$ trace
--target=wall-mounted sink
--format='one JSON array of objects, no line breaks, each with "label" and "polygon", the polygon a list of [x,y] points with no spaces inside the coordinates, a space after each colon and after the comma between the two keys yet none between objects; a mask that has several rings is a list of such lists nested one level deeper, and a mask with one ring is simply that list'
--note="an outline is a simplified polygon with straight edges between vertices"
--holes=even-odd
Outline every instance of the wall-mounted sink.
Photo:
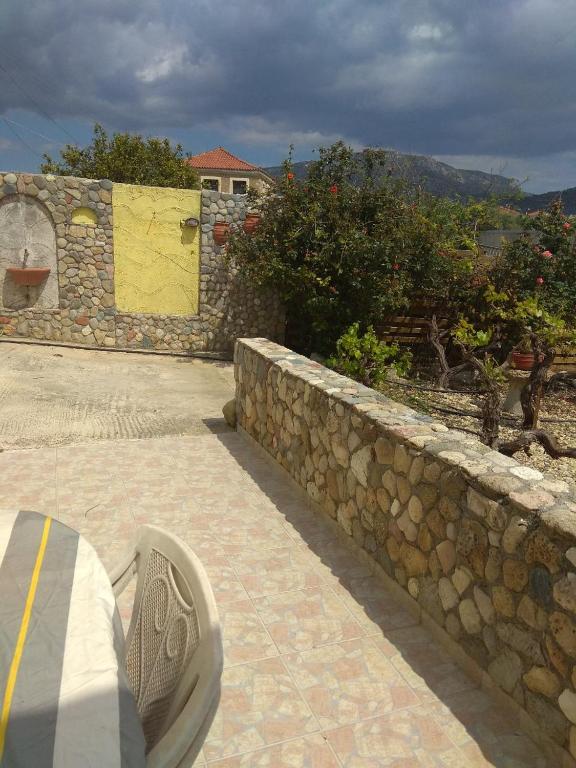
[{"label": "wall-mounted sink", "polygon": [[42,267],[7,267],[6,272],[15,283],[22,286],[36,286],[41,284],[50,274],[50,268]]}]

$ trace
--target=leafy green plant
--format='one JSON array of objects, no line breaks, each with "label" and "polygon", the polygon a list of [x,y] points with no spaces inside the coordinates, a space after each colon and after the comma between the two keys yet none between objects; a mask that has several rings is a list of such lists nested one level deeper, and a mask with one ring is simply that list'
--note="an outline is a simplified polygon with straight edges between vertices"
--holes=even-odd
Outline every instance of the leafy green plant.
[{"label": "leafy green plant", "polygon": [[69,143],[60,151],[61,161],[56,161],[44,154],[44,162],[41,166],[42,173],[51,173],[59,175],[70,175],[84,178],[107,179],[117,182],[163,187],[195,189],[199,187],[198,173],[185,160],[181,145],[172,146],[169,140],[126,133],[115,133],[110,137],[101,125],[95,123],[93,141],[83,149]]},{"label": "leafy green plant", "polygon": [[452,331],[454,338],[473,349],[486,346],[488,345],[492,338],[493,333],[492,329],[483,330],[474,327],[470,321],[462,316]]},{"label": "leafy green plant", "polygon": [[343,374],[372,387],[376,386],[385,380],[389,369],[393,367],[399,375],[406,375],[410,369],[411,357],[409,352],[402,350],[395,344],[389,345],[379,340],[371,325],[362,336],[359,331],[359,323],[354,323],[341,335],[336,344],[336,354],[326,361],[327,365]]},{"label": "leafy green plant", "polygon": [[531,340],[529,334],[526,334],[521,337],[519,342],[514,345],[514,351],[524,354],[528,354],[532,352],[532,345]]}]

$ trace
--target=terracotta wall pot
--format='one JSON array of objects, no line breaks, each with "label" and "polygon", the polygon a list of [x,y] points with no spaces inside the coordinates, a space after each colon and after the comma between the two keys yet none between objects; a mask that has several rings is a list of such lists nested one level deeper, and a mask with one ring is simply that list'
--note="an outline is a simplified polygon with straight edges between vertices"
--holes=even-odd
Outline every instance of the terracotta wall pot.
[{"label": "terracotta wall pot", "polygon": [[36,268],[14,267],[8,267],[6,271],[15,283],[22,286],[36,286],[41,284],[50,274],[50,268],[44,268],[40,267]]},{"label": "terracotta wall pot", "polygon": [[531,353],[526,353],[513,350],[511,356],[512,365],[515,369],[526,371],[531,371],[534,364],[534,354],[530,352]]},{"label": "terracotta wall pot", "polygon": [[214,240],[217,245],[224,245],[227,241],[229,237],[230,231],[230,224],[223,222],[218,222],[214,224],[213,233]]},{"label": "terracotta wall pot", "polygon": [[248,213],[245,218],[243,227],[245,234],[252,234],[257,227],[260,221],[260,215],[258,214]]}]

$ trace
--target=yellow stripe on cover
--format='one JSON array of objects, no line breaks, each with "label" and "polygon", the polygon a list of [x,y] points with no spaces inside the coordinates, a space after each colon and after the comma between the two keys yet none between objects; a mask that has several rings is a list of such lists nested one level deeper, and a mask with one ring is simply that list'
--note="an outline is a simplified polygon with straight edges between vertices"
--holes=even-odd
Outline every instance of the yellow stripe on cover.
[{"label": "yellow stripe on cover", "polygon": [[27,635],[33,606],[36,595],[40,574],[48,540],[52,519],[48,516],[44,523],[42,536],[39,546],[25,605],[19,632],[8,676],[0,718],[0,761],[4,751],[6,735],[12,701],[23,651]]}]

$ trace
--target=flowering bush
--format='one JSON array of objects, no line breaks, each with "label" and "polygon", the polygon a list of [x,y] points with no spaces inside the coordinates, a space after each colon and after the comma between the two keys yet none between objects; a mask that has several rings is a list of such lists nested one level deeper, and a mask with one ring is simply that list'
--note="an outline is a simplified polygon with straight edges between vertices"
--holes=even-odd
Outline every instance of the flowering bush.
[{"label": "flowering bush", "polygon": [[300,182],[294,176],[290,157],[284,164],[284,173],[275,190],[256,203],[263,216],[258,229],[249,237],[240,231],[231,237],[227,253],[253,282],[276,288],[285,304],[287,317],[286,342],[291,347],[305,353],[315,352],[330,354],[343,331],[357,321],[363,330],[408,304],[415,293],[444,300],[468,289],[472,267],[467,259],[454,259],[457,249],[474,247],[474,229],[478,220],[477,211],[460,203],[430,197],[419,190],[408,189],[381,171],[385,156],[381,151],[367,150],[359,158],[341,142],[320,151],[318,160],[310,164],[307,178]]},{"label": "flowering bush", "polygon": [[524,226],[530,231],[537,233],[537,243],[530,235],[525,235],[505,245],[501,259],[496,264],[492,272],[491,278],[499,290],[504,290],[514,295],[520,300],[537,294],[540,306],[572,321],[576,299],[576,243],[573,232],[572,221],[564,214],[561,201],[554,202],[545,210],[532,217],[525,217]]}]

